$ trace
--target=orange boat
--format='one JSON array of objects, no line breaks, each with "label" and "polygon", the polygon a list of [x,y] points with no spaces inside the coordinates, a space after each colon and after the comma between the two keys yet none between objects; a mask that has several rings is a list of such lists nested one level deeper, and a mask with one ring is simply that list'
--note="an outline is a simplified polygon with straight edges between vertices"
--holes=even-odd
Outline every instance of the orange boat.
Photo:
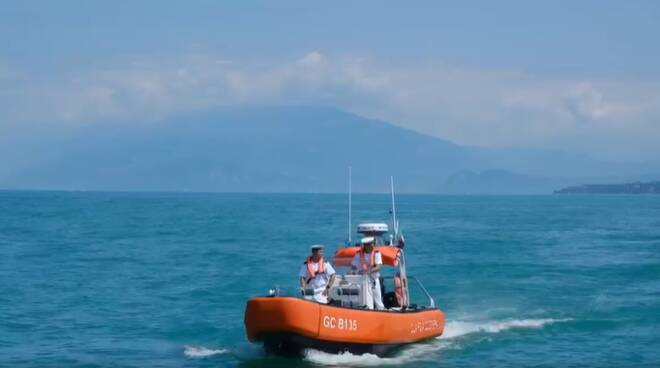
[{"label": "orange boat", "polygon": [[[271,295],[248,299],[244,319],[248,341],[263,343],[267,351],[286,354],[299,354],[305,349],[315,349],[331,353],[348,352],[359,354],[370,353],[382,356],[389,355],[402,346],[440,336],[443,332],[445,324],[444,314],[436,307],[433,299],[417,279],[406,275],[403,237],[398,235],[398,224],[393,220],[397,243],[394,242],[395,236],[384,237],[388,230],[388,224],[360,224],[357,233],[376,238],[376,250],[381,253],[384,273],[391,274],[380,278],[381,292],[386,310],[366,309],[367,300],[368,275],[356,273],[350,270],[343,274],[338,271],[329,291],[330,304],[322,304],[308,298],[309,289],[301,296],[283,296],[278,289],[271,290]],[[357,246],[340,247],[332,258],[332,265],[338,268],[350,266],[354,256],[361,248]],[[423,299],[425,305],[416,302]]]}]

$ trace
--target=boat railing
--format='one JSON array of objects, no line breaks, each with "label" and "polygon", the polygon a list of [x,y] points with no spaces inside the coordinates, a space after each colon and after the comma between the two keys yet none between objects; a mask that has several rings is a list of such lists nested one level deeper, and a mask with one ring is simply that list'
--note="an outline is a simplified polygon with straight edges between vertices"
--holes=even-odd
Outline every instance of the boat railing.
[{"label": "boat railing", "polygon": [[435,302],[433,298],[428,292],[426,288],[423,285],[417,278],[412,276],[408,276],[409,281],[410,279],[414,280],[428,299],[430,309],[431,308],[435,308]]},{"label": "boat railing", "polygon": [[[416,277],[408,276],[408,282],[403,282],[402,287],[409,290],[413,284],[413,290],[418,291],[417,293],[412,293],[412,299],[408,299],[408,294],[404,292],[402,297],[404,305],[403,307],[409,309],[417,309],[420,298],[427,298],[427,303],[419,303],[423,304],[423,308],[435,308],[435,301],[428,291]],[[394,276],[385,276],[381,277],[384,283],[384,287],[385,292],[383,296],[384,303],[389,294],[396,294],[396,283],[395,279],[401,277],[398,275]]]}]

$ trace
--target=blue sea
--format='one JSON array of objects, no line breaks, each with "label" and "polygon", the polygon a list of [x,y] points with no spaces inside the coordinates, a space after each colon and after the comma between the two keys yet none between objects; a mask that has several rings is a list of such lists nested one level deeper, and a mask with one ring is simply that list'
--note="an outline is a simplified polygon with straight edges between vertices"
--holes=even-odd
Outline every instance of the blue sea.
[{"label": "blue sea", "polygon": [[[52,192],[0,191],[0,367],[232,367],[403,366],[426,367],[660,367],[660,196],[472,196],[398,195],[397,212],[406,240],[408,273],[419,277],[446,315],[447,323],[444,337],[412,346],[391,357],[381,358],[372,355],[330,354],[310,350],[300,359],[267,356],[258,345],[247,343],[243,327],[243,309],[249,296],[263,295],[274,286],[294,291],[299,268],[313,242],[325,244],[329,252],[345,242],[347,235],[347,200],[345,195]],[[353,218],[357,221],[389,220],[389,195],[354,195]]]}]

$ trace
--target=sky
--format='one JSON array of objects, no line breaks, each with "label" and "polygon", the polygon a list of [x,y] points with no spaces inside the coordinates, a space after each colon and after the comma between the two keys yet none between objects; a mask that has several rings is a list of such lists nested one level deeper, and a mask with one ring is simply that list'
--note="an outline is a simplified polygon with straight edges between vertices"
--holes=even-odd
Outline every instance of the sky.
[{"label": "sky", "polygon": [[565,150],[613,161],[660,161],[660,1],[411,1],[407,2],[215,1],[3,1],[0,19],[0,135],[36,134],[109,121],[149,121],[180,112],[239,105],[306,104],[331,106],[449,140],[463,145],[493,147],[528,147]]}]

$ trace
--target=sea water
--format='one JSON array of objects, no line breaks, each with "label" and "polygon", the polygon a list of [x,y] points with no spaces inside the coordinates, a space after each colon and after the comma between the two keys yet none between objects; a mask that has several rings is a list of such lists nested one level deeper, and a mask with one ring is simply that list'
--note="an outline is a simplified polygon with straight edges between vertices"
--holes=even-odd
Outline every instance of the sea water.
[{"label": "sea water", "polygon": [[[243,325],[244,304],[250,296],[263,295],[276,285],[285,291],[296,289],[297,274],[311,244],[323,243],[329,253],[347,240],[347,196],[341,195],[280,194],[199,194],[0,191],[0,367],[136,367],[391,366],[440,367],[501,366],[660,366],[660,196],[462,196],[398,195],[397,212],[406,240],[407,271],[421,279],[447,317],[445,336],[412,346],[391,357],[381,358],[371,355],[331,354],[310,350],[300,360],[267,356],[258,345],[247,343]],[[353,226],[359,221],[389,221],[389,195],[354,195]]]}]

